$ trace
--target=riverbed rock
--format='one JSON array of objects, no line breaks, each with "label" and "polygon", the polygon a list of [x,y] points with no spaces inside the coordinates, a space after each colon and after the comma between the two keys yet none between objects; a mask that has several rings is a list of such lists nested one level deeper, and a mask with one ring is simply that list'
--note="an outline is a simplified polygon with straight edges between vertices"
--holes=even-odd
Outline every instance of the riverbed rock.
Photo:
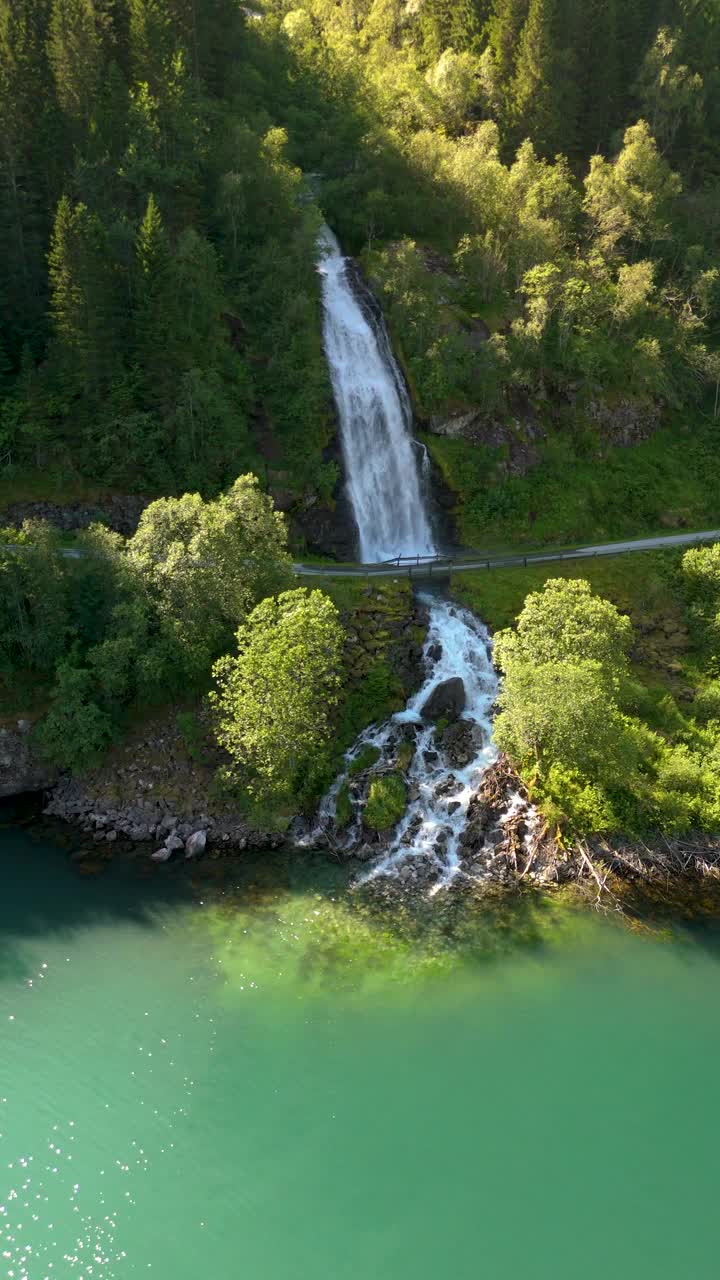
[{"label": "riverbed rock", "polygon": [[457,719],[464,709],[466,700],[465,686],[461,677],[451,677],[436,686],[432,691],[421,709],[421,714],[424,719],[436,721],[442,718],[449,719]]},{"label": "riverbed rock", "polygon": [[465,768],[476,758],[482,746],[483,738],[482,728],[476,721],[462,720],[449,725],[442,734],[442,745],[447,757],[448,761],[453,768]]}]

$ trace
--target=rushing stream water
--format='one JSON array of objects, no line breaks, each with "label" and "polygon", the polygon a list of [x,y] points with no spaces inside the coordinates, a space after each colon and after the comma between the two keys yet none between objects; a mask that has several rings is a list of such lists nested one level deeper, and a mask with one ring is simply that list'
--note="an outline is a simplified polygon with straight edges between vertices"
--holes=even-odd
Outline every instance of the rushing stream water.
[{"label": "rushing stream water", "polygon": [[[368,745],[379,750],[379,769],[393,766],[401,742],[410,741],[414,751],[408,774],[410,803],[388,849],[369,874],[392,874],[409,856],[432,860],[437,866],[436,888],[448,883],[460,868],[457,851],[469,802],[483,771],[496,756],[491,741],[491,710],[497,690],[487,633],[481,623],[468,611],[434,596],[425,596],[430,621],[423,654],[426,678],[421,689],[390,723],[366,730],[345,759],[348,767]],[[382,320],[363,293],[365,288],[331,231],[325,227],[319,241],[324,310],[324,340],[337,406],[349,494],[358,530],[361,557],[366,563],[401,556],[430,556],[437,551],[413,438],[411,405]],[[465,703],[461,719],[468,723],[473,756],[463,768],[457,768],[431,723],[420,712],[435,688],[453,677],[463,679]],[[334,817],[338,795],[349,775],[343,773],[322,803],[315,835]],[[341,840],[345,847],[360,847],[363,827],[357,810]],[[413,730],[409,738],[403,734],[403,725]]]}]

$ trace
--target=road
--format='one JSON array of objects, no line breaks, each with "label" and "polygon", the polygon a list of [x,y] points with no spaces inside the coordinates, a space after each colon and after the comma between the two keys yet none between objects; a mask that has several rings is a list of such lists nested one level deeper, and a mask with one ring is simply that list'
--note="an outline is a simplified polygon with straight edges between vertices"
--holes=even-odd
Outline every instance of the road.
[{"label": "road", "polygon": [[[665,535],[648,538],[591,545],[562,550],[549,550],[500,556],[470,555],[462,558],[440,557],[430,561],[405,560],[398,563],[339,565],[315,565],[299,562],[292,564],[295,576],[307,578],[363,578],[408,576],[414,579],[447,578],[451,573],[519,567],[562,561],[592,558],[720,541],[720,529],[706,531]],[[89,553],[79,548],[67,547],[58,549],[58,554],[70,559],[82,558]],[[19,553],[32,549],[28,544],[0,544],[0,551]]]},{"label": "road", "polygon": [[446,577],[449,573],[517,567],[570,560],[587,559],[620,554],[694,545],[700,543],[720,541],[720,529],[706,531],[671,534],[647,538],[584,546],[563,550],[548,549],[544,551],[521,554],[489,556],[478,555],[459,558],[448,557],[425,563],[406,560],[396,564],[331,566],[297,563],[293,565],[295,575],[302,577],[363,577],[396,577],[401,574],[416,578]]}]

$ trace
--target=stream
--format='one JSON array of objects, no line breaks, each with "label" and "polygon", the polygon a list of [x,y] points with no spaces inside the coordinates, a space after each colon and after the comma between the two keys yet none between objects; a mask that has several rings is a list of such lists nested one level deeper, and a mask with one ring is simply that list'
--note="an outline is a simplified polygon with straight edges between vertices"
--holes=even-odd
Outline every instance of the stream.
[{"label": "stream", "polygon": [[[393,770],[404,747],[413,754],[407,773],[409,805],[390,843],[369,871],[368,876],[403,874],[403,866],[412,858],[432,867],[434,892],[450,883],[461,869],[458,849],[469,804],[484,772],[494,759],[491,712],[498,691],[489,638],[483,624],[468,611],[434,594],[421,597],[428,610],[428,630],[423,652],[425,679],[419,692],[388,723],[367,729],[346,756],[344,771],[321,803],[317,824],[305,841],[311,844],[335,821],[340,791],[348,792],[354,815],[336,841],[345,850],[364,856],[361,794],[349,785],[354,761],[368,748],[375,748],[377,773]],[[381,315],[351,259],[345,258],[333,233],[325,226],[318,239],[324,313],[323,336],[336,401],[348,491],[355,519],[361,559],[367,563],[402,557],[434,555],[438,552],[432,529],[424,454],[413,438],[411,404]],[[449,689],[451,681],[461,702],[459,719],[463,729],[460,758],[465,762],[458,768],[458,732],[438,734],[432,719],[423,710],[440,689]]]}]

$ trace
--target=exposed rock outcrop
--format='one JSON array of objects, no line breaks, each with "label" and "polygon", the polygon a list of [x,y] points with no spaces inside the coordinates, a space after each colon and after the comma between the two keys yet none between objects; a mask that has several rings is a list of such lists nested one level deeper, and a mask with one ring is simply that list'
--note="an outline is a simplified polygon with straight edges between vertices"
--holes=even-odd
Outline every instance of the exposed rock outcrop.
[{"label": "exposed rock outcrop", "polygon": [[610,444],[628,447],[639,443],[649,438],[661,426],[662,408],[656,401],[647,401],[634,397],[625,397],[612,403],[602,400],[592,400],[588,407],[588,414],[606,442]]},{"label": "exposed rock outcrop", "polygon": [[494,469],[496,477],[523,475],[541,461],[540,443],[547,437],[529,401],[518,397],[506,414],[489,414],[482,409],[470,408],[447,414],[434,414],[426,421],[427,428],[432,434],[500,450]]},{"label": "exposed rock outcrop", "polygon": [[71,502],[62,504],[46,501],[32,501],[15,503],[0,510],[0,527],[20,528],[25,520],[43,521],[60,530],[68,532],[85,528],[95,523],[102,523],[111,529],[125,536],[130,536],[136,531],[141,514],[151,499],[138,495],[109,495],[94,502]]},{"label": "exposed rock outcrop", "polygon": [[30,734],[31,724],[26,720],[19,720],[16,728],[0,728],[0,799],[25,793],[44,790],[51,787],[57,781],[58,771],[47,766],[40,761],[33,749]]}]

